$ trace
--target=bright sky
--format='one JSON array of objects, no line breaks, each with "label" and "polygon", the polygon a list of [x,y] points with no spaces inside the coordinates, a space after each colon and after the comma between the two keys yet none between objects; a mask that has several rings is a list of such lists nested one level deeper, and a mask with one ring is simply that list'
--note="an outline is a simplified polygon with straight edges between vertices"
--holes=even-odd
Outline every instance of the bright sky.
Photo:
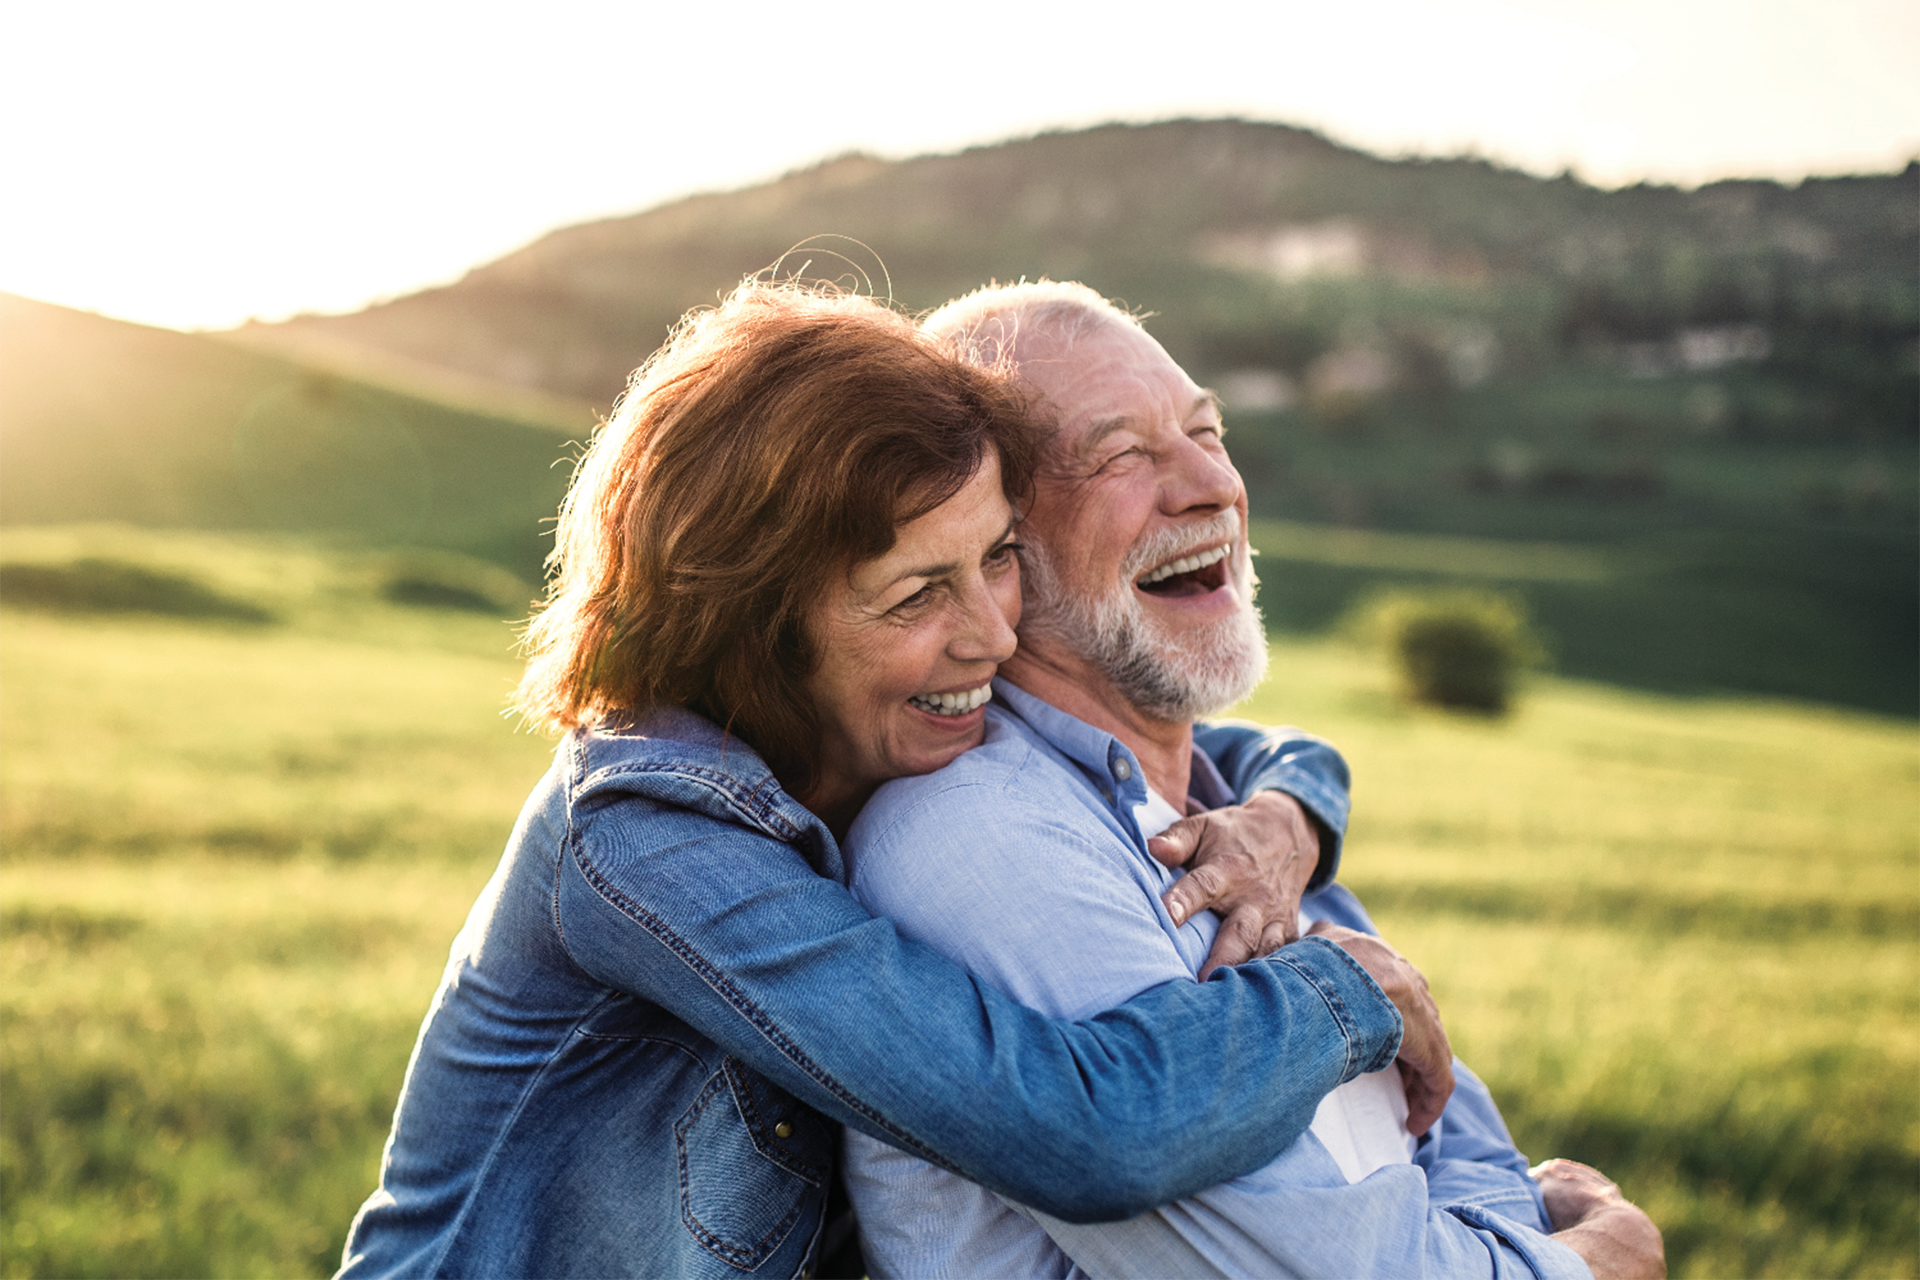
[{"label": "bright sky", "polygon": [[0,7],[0,288],[155,324],[210,328],[307,310],[340,311],[451,278],[561,225],[640,209],[690,191],[747,185],[851,148],[897,157],[1106,120],[1230,114],[1318,127],[1337,140],[1392,154],[1477,152],[1542,173],[1567,167],[1600,184],[1890,170],[1920,150],[1920,4],[1908,0],[1208,0],[1156,5],[1055,0],[917,6],[889,0],[714,4],[557,0],[509,5],[483,0],[20,1]]}]

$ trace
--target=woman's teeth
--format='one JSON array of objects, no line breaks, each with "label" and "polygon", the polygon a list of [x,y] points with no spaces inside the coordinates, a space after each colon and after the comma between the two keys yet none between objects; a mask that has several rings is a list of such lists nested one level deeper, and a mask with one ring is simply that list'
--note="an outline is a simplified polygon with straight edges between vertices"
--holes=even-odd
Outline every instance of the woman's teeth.
[{"label": "woman's teeth", "polygon": [[1149,585],[1183,573],[1192,572],[1216,563],[1227,556],[1232,544],[1224,544],[1211,550],[1197,553],[1172,562],[1146,575],[1139,580],[1139,585]]},{"label": "woman's teeth", "polygon": [[991,697],[991,685],[987,684],[971,691],[914,696],[909,699],[910,704],[924,711],[937,715],[953,717],[967,714],[988,702]]}]

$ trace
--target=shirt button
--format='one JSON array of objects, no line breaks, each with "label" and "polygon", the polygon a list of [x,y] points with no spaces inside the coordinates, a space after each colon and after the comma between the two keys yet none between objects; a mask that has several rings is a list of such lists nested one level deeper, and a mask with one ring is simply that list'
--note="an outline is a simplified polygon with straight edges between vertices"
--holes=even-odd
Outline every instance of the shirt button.
[{"label": "shirt button", "polygon": [[1132,769],[1126,758],[1116,759],[1112,767],[1113,775],[1122,782],[1126,781],[1131,777]]},{"label": "shirt button", "polygon": [[793,1131],[792,1124],[783,1121],[776,1124],[774,1131],[776,1137],[783,1139],[791,1138]]}]

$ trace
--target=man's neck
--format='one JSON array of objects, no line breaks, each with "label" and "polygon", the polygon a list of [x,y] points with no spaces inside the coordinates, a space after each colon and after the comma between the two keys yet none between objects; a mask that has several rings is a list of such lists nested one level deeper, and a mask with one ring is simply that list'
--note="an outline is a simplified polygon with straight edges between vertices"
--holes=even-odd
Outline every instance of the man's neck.
[{"label": "man's neck", "polygon": [[1024,639],[1014,657],[1000,666],[999,675],[1027,693],[1121,740],[1139,760],[1149,786],[1178,810],[1184,811],[1189,788],[1192,746],[1191,722],[1167,722],[1147,717],[1123,698],[1105,676],[1084,660],[1045,641],[1030,643]]}]

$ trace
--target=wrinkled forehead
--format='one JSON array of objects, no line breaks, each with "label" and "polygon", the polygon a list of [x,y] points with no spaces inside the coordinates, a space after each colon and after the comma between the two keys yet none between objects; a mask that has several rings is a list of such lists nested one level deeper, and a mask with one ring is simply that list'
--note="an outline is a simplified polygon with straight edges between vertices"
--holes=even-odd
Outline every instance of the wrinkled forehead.
[{"label": "wrinkled forehead", "polygon": [[1056,431],[1051,447],[1055,453],[1078,451],[1098,437],[1132,425],[1142,429],[1186,421],[1199,407],[1213,404],[1212,394],[1197,385],[1150,335],[1134,327],[1112,324],[1068,337],[1039,336],[1022,346],[1020,376],[1042,396]]}]

